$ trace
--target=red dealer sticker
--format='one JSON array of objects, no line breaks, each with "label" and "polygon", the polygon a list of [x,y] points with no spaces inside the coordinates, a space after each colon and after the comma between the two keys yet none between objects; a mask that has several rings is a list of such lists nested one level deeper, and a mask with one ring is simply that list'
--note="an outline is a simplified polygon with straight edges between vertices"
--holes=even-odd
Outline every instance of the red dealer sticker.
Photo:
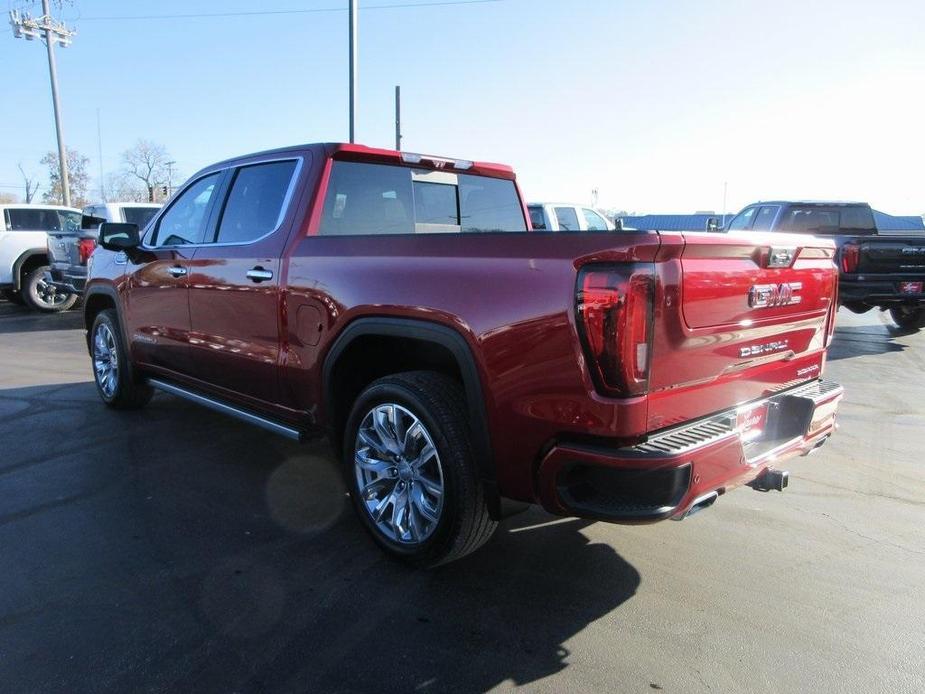
[{"label": "red dealer sticker", "polygon": [[899,282],[900,293],[905,294],[921,294],[923,291],[923,281],[913,281],[911,282]]},{"label": "red dealer sticker", "polygon": [[767,425],[769,406],[767,402],[756,406],[742,409],[737,412],[737,418],[736,429],[739,433],[743,441],[747,442],[756,439],[762,435]]}]

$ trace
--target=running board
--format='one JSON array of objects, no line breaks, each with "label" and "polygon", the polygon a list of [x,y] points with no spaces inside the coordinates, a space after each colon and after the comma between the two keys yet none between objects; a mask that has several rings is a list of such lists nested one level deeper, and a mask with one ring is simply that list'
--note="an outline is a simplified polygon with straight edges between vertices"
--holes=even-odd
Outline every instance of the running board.
[{"label": "running board", "polygon": [[303,433],[296,429],[279,423],[264,417],[217,400],[169,383],[155,379],[148,379],[148,383],[153,387],[163,391],[180,397],[210,409],[236,418],[293,440],[304,441]]}]

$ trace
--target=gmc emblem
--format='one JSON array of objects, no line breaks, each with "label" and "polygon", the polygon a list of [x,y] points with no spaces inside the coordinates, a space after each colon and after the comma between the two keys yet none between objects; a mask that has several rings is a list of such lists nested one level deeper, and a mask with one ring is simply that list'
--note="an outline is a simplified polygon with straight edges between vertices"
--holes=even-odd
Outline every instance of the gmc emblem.
[{"label": "gmc emblem", "polygon": [[902,255],[907,256],[918,256],[925,255],[925,247],[906,247],[901,250]]},{"label": "gmc emblem", "polygon": [[798,293],[802,288],[802,283],[796,282],[776,284],[754,285],[748,291],[748,305],[753,308],[769,308],[786,306],[800,303],[802,298]]}]

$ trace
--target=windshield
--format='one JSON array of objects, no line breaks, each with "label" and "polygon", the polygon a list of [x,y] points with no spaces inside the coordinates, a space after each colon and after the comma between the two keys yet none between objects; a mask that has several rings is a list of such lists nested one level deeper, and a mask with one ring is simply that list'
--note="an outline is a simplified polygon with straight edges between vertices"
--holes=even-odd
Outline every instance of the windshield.
[{"label": "windshield", "polygon": [[827,234],[854,234],[877,233],[871,209],[866,206],[831,206],[807,205],[791,207],[778,227],[780,231],[800,233]]}]

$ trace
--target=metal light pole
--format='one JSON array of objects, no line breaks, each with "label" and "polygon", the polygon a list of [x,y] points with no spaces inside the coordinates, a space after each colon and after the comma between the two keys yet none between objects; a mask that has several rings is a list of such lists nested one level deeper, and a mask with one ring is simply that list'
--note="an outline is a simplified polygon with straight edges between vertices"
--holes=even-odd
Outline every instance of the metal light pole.
[{"label": "metal light pole", "polygon": [[54,48],[54,43],[60,43],[63,48],[70,44],[74,31],[68,30],[63,23],[55,22],[50,13],[49,0],[42,0],[43,16],[37,19],[14,10],[10,11],[10,21],[15,37],[30,40],[44,36],[47,50],[59,160],[59,165],[63,202],[65,206],[71,206],[70,196],[67,156],[62,129]]},{"label": "metal light pole", "polygon": [[395,89],[395,149],[400,152],[401,148],[401,142],[402,138],[401,129],[401,101],[400,86],[396,84]]},{"label": "metal light pole", "polygon": [[98,141],[98,155],[99,165],[100,187],[100,196],[102,202],[107,202],[105,190],[103,167],[103,159],[102,146],[101,129],[100,108],[96,108],[97,119]]},{"label": "metal light pole", "polygon": [[349,143],[355,143],[355,114],[357,98],[357,76],[356,78],[358,59],[357,33],[358,21],[358,0],[348,0],[349,4],[348,18],[349,28]]}]

